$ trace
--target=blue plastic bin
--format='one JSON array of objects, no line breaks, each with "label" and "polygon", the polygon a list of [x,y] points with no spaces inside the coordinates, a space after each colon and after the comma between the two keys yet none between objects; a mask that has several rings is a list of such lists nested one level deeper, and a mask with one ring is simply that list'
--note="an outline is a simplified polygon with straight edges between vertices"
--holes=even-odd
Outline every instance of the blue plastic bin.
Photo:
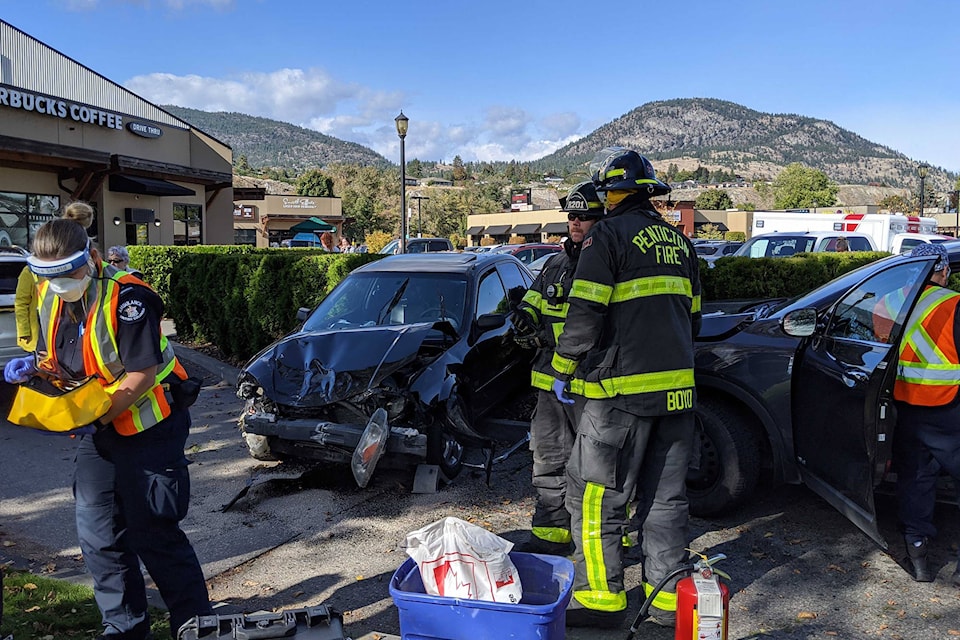
[{"label": "blue plastic bin", "polygon": [[564,557],[513,552],[509,555],[518,571],[523,591],[522,601],[518,604],[500,603],[429,595],[425,593],[419,570],[413,559],[408,558],[395,573],[390,582],[389,591],[399,611],[400,631],[403,640],[563,640],[565,636],[565,611],[570,599],[574,568],[573,563]]}]

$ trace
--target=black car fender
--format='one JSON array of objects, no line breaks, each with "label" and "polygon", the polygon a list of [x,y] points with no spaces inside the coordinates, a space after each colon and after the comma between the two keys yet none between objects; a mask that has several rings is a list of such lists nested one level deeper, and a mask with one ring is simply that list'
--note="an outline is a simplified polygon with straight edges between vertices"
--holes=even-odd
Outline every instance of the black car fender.
[{"label": "black car fender", "polygon": [[766,453],[770,454],[772,466],[775,476],[789,483],[800,483],[800,477],[794,459],[786,459],[785,452],[792,451],[792,441],[785,440],[784,433],[790,433],[790,425],[780,426],[766,406],[749,391],[722,378],[703,372],[697,372],[696,381],[698,395],[710,395],[714,397],[723,397],[743,407],[756,419],[768,441],[760,443]]}]

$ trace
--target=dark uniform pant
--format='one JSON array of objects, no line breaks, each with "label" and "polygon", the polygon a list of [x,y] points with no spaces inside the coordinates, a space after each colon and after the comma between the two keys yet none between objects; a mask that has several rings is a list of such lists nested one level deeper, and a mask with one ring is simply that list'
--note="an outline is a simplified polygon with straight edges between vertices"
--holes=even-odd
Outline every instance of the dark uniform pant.
[{"label": "dark uniform pant", "polygon": [[899,517],[906,541],[912,543],[937,536],[933,521],[938,476],[942,469],[950,474],[960,487],[960,407],[919,407],[898,403],[898,425],[895,436],[895,453]]},{"label": "dark uniform pant", "polygon": [[[571,516],[575,553],[574,598],[586,608],[617,612],[626,608],[622,560],[622,537],[627,525],[627,505],[635,490],[638,497],[638,517],[642,524],[642,541],[644,582],[654,585],[688,558],[688,503],[685,491],[685,480],[691,452],[695,418],[691,412],[666,416],[637,416],[616,408],[610,400],[588,400],[579,423],[577,436],[567,469],[568,481],[566,503]],[[666,592],[653,605],[665,610],[675,610],[675,586],[667,585]]]},{"label": "dark uniform pant", "polygon": [[184,447],[191,423],[188,411],[178,410],[162,422],[134,436],[121,436],[110,427],[82,439],[77,451],[74,490],[79,541],[85,564],[93,577],[95,597],[102,614],[106,635],[117,640],[142,639],[149,626],[145,586],[139,563],[143,563],[153,579],[169,611],[172,634],[175,638],[179,627],[193,616],[211,613],[204,577],[193,548],[178,524],[186,515],[189,501],[190,484]]},{"label": "dark uniform pant", "polygon": [[578,419],[585,401],[575,395],[575,405],[565,405],[559,402],[552,391],[538,390],[537,406],[531,424],[531,439],[530,448],[533,454],[532,483],[538,494],[532,522],[532,534],[538,538],[555,543],[567,543],[571,542],[570,515],[565,505],[566,485],[566,469],[575,437]]}]

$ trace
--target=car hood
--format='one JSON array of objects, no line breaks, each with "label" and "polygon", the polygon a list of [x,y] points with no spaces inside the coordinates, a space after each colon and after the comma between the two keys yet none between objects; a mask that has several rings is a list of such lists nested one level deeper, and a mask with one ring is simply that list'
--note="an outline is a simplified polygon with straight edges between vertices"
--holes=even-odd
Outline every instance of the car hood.
[{"label": "car hood", "polygon": [[707,314],[703,315],[701,319],[701,326],[696,338],[697,341],[712,341],[724,339],[742,329],[744,325],[754,320],[754,315],[752,312],[748,313],[740,313],[730,314],[717,312],[719,313]]},{"label": "car hood", "polygon": [[245,367],[244,371],[255,378],[268,398],[280,404],[303,407],[315,407],[351,397],[369,388],[377,386],[388,376],[415,359],[422,343],[434,327],[430,322],[410,325],[377,327],[292,334],[282,339],[263,352]]}]

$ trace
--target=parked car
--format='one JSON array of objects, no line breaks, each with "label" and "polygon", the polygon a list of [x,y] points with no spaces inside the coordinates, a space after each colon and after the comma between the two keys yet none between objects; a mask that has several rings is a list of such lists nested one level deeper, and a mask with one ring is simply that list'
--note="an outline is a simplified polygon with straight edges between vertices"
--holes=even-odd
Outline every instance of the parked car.
[{"label": "parked car", "polygon": [[[794,483],[804,482],[886,549],[876,522],[873,490],[887,477],[897,416],[891,400],[899,347],[905,322],[933,268],[934,259],[898,255],[872,262],[795,299],[766,301],[734,314],[706,314],[695,347],[695,371],[698,397],[697,430],[701,442],[687,480],[692,512],[704,515],[725,511],[748,498],[757,485],[762,467],[776,479]],[[960,270],[960,242],[948,243],[952,261]]]},{"label": "parked car", "polygon": [[707,241],[693,245],[698,256],[706,261],[710,267],[713,267],[715,262],[718,258],[732,255],[745,243],[732,241]]},{"label": "parked car", "polygon": [[525,244],[505,245],[493,250],[495,253],[504,253],[512,255],[518,259],[522,264],[528,264],[545,255],[555,253],[561,250],[561,246],[558,244],[526,243]]},{"label": "parked car", "polygon": [[754,236],[745,242],[733,255],[751,257],[786,257],[805,252],[813,252],[836,251],[836,239],[842,236],[848,240],[849,251],[877,251],[872,238],[866,234],[850,232],[774,232]]},{"label": "parked car", "polygon": [[556,252],[546,254],[526,265],[528,269],[535,279],[539,275],[546,263]]},{"label": "parked car", "polygon": [[27,251],[15,246],[0,246],[0,366],[4,365],[13,358],[26,355],[17,342],[17,331],[14,304],[16,290],[19,276],[26,265]]},{"label": "parked car", "polygon": [[500,254],[443,253],[429,256],[395,255],[353,270],[313,311],[299,310],[303,325],[250,359],[238,378],[238,395],[247,400],[240,425],[253,458],[294,457],[349,464],[364,431],[379,408],[385,410],[390,432],[383,464],[402,466],[426,462],[438,465],[447,478],[456,475],[463,465],[466,448],[492,450],[496,428],[486,419],[494,409],[528,393],[532,352],[517,347],[509,317],[510,307],[521,299],[533,278],[513,256]]},{"label": "parked car", "polygon": [[[454,247],[449,239],[443,238],[411,238],[406,241],[406,254],[418,253],[448,251],[452,251]],[[397,254],[399,251],[399,239],[395,239],[386,245],[380,252],[382,254]]]}]

